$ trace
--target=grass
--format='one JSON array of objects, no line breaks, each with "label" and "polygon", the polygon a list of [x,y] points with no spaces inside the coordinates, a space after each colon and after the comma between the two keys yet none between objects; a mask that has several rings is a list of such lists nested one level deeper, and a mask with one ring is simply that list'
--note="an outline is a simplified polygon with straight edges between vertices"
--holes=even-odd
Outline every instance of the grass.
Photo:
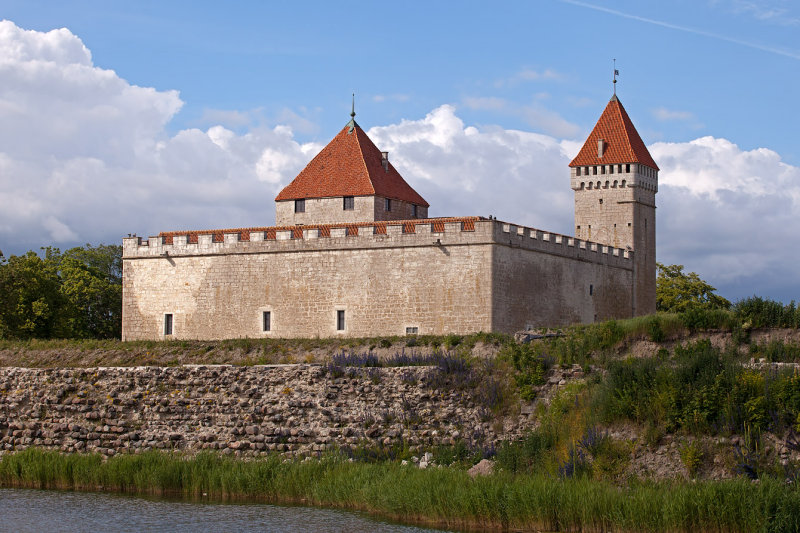
[{"label": "grass", "polygon": [[442,335],[334,338],[242,338],[213,341],[178,340],[157,340],[121,341],[117,339],[0,339],[0,349],[13,351],[60,350],[68,349],[80,351],[111,350],[129,352],[154,349],[193,351],[200,353],[215,351],[240,351],[246,353],[277,354],[285,354],[291,351],[311,351],[317,349],[329,350],[333,352],[367,346],[371,349],[397,346],[442,348],[449,350],[458,347],[467,350],[471,349],[479,342],[492,345],[498,345],[511,341],[512,337],[506,334],[480,332],[467,335]]},{"label": "grass", "polygon": [[101,490],[192,498],[203,497],[226,501],[297,503],[364,511],[395,520],[459,528],[535,528],[564,531],[797,531],[800,527],[800,492],[795,488],[769,479],[755,485],[745,480],[691,483],[658,483],[633,481],[622,487],[586,478],[561,480],[539,475],[515,475],[505,472],[471,479],[463,468],[420,469],[391,462],[366,464],[330,457],[308,461],[289,461],[276,457],[245,461],[205,453],[192,457],[160,452],[118,456],[105,460],[97,455],[67,455],[32,449],[0,458],[0,482],[3,486],[50,489]]}]

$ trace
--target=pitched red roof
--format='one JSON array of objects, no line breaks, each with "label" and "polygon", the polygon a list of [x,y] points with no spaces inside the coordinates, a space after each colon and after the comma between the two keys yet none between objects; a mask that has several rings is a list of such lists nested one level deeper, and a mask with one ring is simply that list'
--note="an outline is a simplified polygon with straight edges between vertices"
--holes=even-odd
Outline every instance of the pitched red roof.
[{"label": "pitched red roof", "polygon": [[400,175],[390,162],[387,170],[383,169],[381,152],[369,138],[357,123],[353,120],[345,126],[323,150],[313,158],[294,180],[279,193],[275,200],[279,201],[299,199],[350,196],[368,196],[375,195],[407,202],[426,207],[430,206]]},{"label": "pitched red roof", "polygon": [[[609,164],[632,163],[640,163],[655,169],[659,169],[618,98],[615,94],[609,102],[595,126],[578,154],[569,165],[570,167]],[[598,156],[598,139],[603,139],[605,144],[604,152],[602,157]]]}]

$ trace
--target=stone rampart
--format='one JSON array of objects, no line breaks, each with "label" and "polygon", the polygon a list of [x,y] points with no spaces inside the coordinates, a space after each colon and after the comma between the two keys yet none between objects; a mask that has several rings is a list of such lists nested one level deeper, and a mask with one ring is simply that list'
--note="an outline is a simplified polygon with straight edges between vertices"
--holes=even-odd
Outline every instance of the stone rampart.
[{"label": "stone rampart", "polygon": [[123,239],[123,340],[152,339],[218,339],[248,337],[366,337],[387,335],[469,333],[481,331],[514,331],[527,325],[554,326],[601,318],[630,316],[633,256],[627,251],[491,219],[470,217],[399,221],[163,233],[144,242],[139,236]]},{"label": "stone rampart", "polygon": [[528,419],[524,416],[509,418],[502,423],[468,391],[434,385],[435,367],[375,368],[353,368],[338,378],[319,365],[238,366],[208,366],[54,369],[0,368],[0,450],[8,452],[35,446],[70,452],[133,453],[150,449],[209,450],[250,456],[273,452],[310,454],[341,446],[409,444],[413,451],[463,440],[474,446],[488,447],[503,439],[519,435]]}]

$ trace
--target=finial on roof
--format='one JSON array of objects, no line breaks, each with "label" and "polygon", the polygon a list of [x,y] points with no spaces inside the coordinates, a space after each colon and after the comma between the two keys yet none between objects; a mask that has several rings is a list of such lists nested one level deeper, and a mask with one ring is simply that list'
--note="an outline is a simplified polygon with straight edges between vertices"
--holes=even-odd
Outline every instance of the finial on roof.
[{"label": "finial on roof", "polygon": [[613,95],[616,96],[616,85],[617,81],[616,77],[620,74],[619,73],[618,69],[616,69],[616,59],[613,59],[614,64],[613,77]]},{"label": "finial on roof", "polygon": [[349,127],[348,132],[348,134],[352,132],[357,124],[355,121],[355,117],[356,113],[355,112],[354,93],[353,92],[352,99],[351,118],[347,125]]}]

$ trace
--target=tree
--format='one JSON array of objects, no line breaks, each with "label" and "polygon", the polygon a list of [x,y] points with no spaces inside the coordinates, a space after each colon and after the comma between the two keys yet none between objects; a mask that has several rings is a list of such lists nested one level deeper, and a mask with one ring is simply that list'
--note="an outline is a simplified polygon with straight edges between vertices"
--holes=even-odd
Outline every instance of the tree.
[{"label": "tree", "polygon": [[7,260],[0,261],[0,336],[14,338],[47,338],[53,335],[56,314],[60,306],[59,278],[53,263],[31,251],[21,256],[12,256]]},{"label": "tree", "polygon": [[44,247],[44,259],[32,251],[22,256],[14,256],[0,263],[0,338],[62,337],[67,338],[105,338],[120,337],[121,330],[121,247],[116,245],[102,245],[95,247],[88,244],[84,247],[73,248],[62,254],[58,248]]},{"label": "tree", "polygon": [[658,272],[656,283],[657,310],[668,312],[682,312],[692,309],[729,309],[731,304],[728,300],[714,293],[716,289],[702,279],[694,272],[683,273],[684,265],[665,265],[657,263]]}]

